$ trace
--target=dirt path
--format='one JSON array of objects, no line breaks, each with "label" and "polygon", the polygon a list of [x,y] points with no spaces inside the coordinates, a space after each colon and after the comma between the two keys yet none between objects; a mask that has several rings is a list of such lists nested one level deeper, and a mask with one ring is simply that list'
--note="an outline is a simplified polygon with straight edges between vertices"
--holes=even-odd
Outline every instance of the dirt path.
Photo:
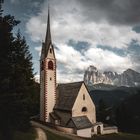
[{"label": "dirt path", "polygon": [[47,140],[47,136],[45,132],[40,128],[35,128],[37,134],[37,138],[34,140]]},{"label": "dirt path", "polygon": [[54,129],[52,129],[46,126],[41,124],[34,121],[31,121],[32,126],[34,126],[37,132],[38,138],[35,140],[47,140],[47,137],[44,131],[42,130],[46,130],[58,135],[64,137],[68,138],[72,140],[86,140],[75,135],[62,132],[58,131]]}]

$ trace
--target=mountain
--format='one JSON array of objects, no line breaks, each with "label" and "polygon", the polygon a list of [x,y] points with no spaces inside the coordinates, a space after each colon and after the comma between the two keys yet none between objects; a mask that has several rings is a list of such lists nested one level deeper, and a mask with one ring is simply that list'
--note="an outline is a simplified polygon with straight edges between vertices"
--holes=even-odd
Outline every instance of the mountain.
[{"label": "mountain", "polygon": [[101,72],[94,66],[89,66],[85,72],[84,75],[84,80],[87,85],[95,85],[93,86],[100,84],[105,84],[115,86],[123,86],[132,87],[139,86],[140,84],[140,73],[137,72],[131,69],[127,69],[127,70],[120,74],[116,73],[118,72],[107,71]]}]

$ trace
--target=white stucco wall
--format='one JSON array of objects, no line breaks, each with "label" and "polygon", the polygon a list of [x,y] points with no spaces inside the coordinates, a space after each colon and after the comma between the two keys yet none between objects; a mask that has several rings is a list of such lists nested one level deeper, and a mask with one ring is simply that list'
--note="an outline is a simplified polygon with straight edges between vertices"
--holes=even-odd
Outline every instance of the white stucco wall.
[{"label": "white stucco wall", "polygon": [[[95,106],[84,84],[85,83],[83,83],[79,92],[76,100],[72,109],[72,117],[74,117],[86,115],[89,119],[91,122],[92,123],[96,123],[96,113]],[[87,108],[87,111],[86,112],[82,112],[82,108],[85,107]],[[83,100],[83,95],[85,95],[85,100]]]},{"label": "white stucco wall", "polygon": [[91,138],[91,128],[85,128],[87,129],[83,129],[77,130],[77,135],[81,137],[90,138]]},{"label": "white stucco wall", "polygon": [[100,134],[103,134],[103,124],[96,124],[98,125],[94,125],[92,129],[92,134],[95,135],[93,134],[98,134],[97,129],[98,126],[100,126]]},{"label": "white stucco wall", "polygon": [[[41,88],[40,91],[40,120],[44,121],[45,120],[46,122],[50,122],[50,118],[49,113],[53,112],[54,104],[55,106],[56,94],[56,62],[54,54],[54,50],[52,48],[52,47],[51,45],[49,50],[48,51],[48,56],[45,58],[44,63],[44,72],[41,72],[41,77],[40,77],[42,81],[40,87]],[[53,70],[48,69],[48,62],[51,61],[53,62]],[[50,49],[53,51],[51,51],[50,53]]]},{"label": "white stucco wall", "polygon": [[[46,114],[46,122],[50,122],[50,118],[49,113],[53,112],[54,104],[55,106],[56,92],[56,61],[54,57],[53,53],[48,52],[48,57],[46,59],[46,63],[47,61],[46,66],[46,79],[45,77],[46,81],[45,79],[46,83],[45,82],[46,90],[46,111],[47,109]],[[53,62],[53,70],[49,70],[48,67],[48,62],[51,61]]]}]

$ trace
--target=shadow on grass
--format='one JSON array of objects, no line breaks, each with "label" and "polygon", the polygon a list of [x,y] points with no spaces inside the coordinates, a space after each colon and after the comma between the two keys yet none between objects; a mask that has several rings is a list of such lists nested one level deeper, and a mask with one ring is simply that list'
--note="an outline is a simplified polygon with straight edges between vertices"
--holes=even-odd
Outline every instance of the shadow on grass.
[{"label": "shadow on grass", "polygon": [[112,134],[97,136],[92,137],[94,138],[88,139],[91,140],[140,140],[140,135],[131,134],[123,133],[119,133],[117,134]]}]

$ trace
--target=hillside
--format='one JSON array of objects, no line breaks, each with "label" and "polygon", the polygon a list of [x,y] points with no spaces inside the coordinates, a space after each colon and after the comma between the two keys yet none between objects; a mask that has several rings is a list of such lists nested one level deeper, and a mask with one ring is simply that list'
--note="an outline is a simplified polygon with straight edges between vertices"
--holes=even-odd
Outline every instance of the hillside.
[{"label": "hillside", "polygon": [[140,111],[138,108],[140,105],[140,87],[116,87],[118,88],[104,90],[100,89],[91,90],[90,93],[90,95],[96,106],[96,109],[97,121],[100,121],[109,124],[114,124],[118,126],[119,130],[123,131],[124,132],[135,133],[139,134],[140,132]]},{"label": "hillside", "polygon": [[[129,134],[125,133],[120,133],[116,134],[105,135],[99,136],[95,136],[87,140],[139,140],[140,140],[140,135]],[[31,130],[30,131],[25,133],[26,132],[22,133],[24,132],[19,132],[19,131],[15,133],[14,138],[13,140],[45,140],[43,139],[39,139],[39,135],[38,137],[37,134],[35,131]],[[65,136],[61,136],[52,132],[46,131],[45,132],[47,136],[46,140],[72,140],[67,138]],[[73,139],[73,140],[77,140],[77,138]],[[81,138],[83,139],[81,140],[86,140],[86,139]],[[66,133],[65,135],[67,135]],[[61,135],[61,132],[60,133]]]},{"label": "hillside", "polygon": [[117,121],[117,123],[119,127],[122,130],[126,132],[128,132],[140,134],[140,108],[139,110],[140,102],[140,89],[137,94],[133,95],[130,96],[121,103],[117,109],[116,115]]},{"label": "hillside", "polygon": [[116,105],[115,106],[119,105],[122,101],[131,95],[133,95],[137,93],[137,92],[140,88],[140,87],[117,87],[107,88],[109,87],[98,89],[93,89],[93,87],[91,91],[91,87],[89,87],[90,93],[90,95],[96,106],[98,106],[98,104],[100,100],[104,100],[107,104],[107,105],[112,106]]}]

